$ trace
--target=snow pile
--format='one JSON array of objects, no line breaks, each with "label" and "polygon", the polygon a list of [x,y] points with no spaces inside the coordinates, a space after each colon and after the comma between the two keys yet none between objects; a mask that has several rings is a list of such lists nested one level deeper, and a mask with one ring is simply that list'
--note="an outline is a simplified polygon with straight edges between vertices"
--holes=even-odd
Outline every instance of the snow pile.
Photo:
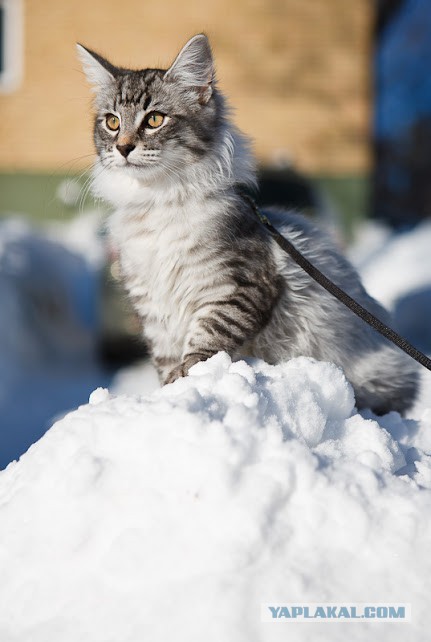
[{"label": "snow pile", "polygon": [[426,289],[431,290],[431,256],[430,252],[431,236],[431,221],[427,220],[410,231],[399,234],[393,232],[388,228],[378,224],[366,223],[360,231],[355,244],[349,251],[349,256],[360,272],[364,285],[370,294],[376,298],[387,308],[393,310],[399,300],[415,291]]},{"label": "snow pile", "polygon": [[431,411],[426,412],[421,421],[405,421],[394,413],[379,419],[362,417],[355,411],[353,392],[338,367],[300,357],[280,366],[232,361],[221,352],[207,362],[195,365],[190,375],[145,397],[111,396],[107,390],[97,389],[86,405],[62,419],[16,463],[0,473],[0,641],[5,642],[134,642],[138,640],[190,642],[252,642],[278,640],[346,640],[345,626],[260,623],[260,604],[270,602],[411,602],[413,624],[358,623],[349,627],[349,640],[424,639],[429,626],[429,599],[421,580],[431,574],[429,547],[431,539]]}]

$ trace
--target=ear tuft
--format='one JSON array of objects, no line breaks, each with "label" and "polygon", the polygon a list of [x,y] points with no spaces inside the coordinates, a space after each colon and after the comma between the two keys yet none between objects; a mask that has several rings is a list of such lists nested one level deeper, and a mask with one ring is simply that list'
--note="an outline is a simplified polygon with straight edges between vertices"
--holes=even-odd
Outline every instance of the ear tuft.
[{"label": "ear tuft", "polygon": [[83,67],[83,69],[89,83],[97,90],[111,84],[115,81],[115,77],[119,70],[97,53],[77,43],[77,52]]},{"label": "ear tuft", "polygon": [[198,34],[190,39],[182,49],[171,66],[165,74],[164,79],[168,80],[173,79],[177,82],[186,87],[191,87],[200,88],[200,102],[207,103],[212,93],[211,85],[214,79],[215,72],[211,48],[207,36],[203,34]]}]

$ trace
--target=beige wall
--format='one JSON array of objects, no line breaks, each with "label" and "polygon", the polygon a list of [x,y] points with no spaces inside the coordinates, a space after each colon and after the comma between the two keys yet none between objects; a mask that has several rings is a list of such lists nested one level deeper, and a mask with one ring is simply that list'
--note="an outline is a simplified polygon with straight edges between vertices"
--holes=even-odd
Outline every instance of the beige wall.
[{"label": "beige wall", "polygon": [[143,0],[24,0],[25,26],[25,65],[23,86],[13,94],[0,96],[0,120],[2,127],[0,153],[0,169],[22,169],[60,171],[77,170],[91,163],[91,139],[90,94],[75,56],[74,43],[79,41],[111,58],[113,62],[123,66],[167,66],[188,37],[204,29],[210,36],[216,58],[220,85],[235,108],[235,118],[240,127],[255,139],[255,149],[261,159],[270,160],[283,156],[291,158],[299,168],[312,172],[347,173],[366,170],[369,162],[368,143],[369,102],[368,61],[371,3],[367,0],[197,0],[151,2]]}]

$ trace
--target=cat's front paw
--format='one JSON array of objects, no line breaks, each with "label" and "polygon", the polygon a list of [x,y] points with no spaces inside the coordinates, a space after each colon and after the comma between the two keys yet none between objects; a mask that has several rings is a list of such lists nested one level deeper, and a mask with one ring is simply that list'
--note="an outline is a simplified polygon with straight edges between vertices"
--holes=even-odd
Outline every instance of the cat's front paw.
[{"label": "cat's front paw", "polygon": [[180,364],[173,369],[164,380],[164,385],[172,383],[177,379],[186,375],[184,372],[183,368],[183,364]]},{"label": "cat's front paw", "polygon": [[188,357],[180,364],[173,369],[166,378],[164,382],[165,385],[173,382],[178,378],[187,376],[190,368],[194,365],[200,361],[206,360],[209,357],[206,355],[193,354]]}]

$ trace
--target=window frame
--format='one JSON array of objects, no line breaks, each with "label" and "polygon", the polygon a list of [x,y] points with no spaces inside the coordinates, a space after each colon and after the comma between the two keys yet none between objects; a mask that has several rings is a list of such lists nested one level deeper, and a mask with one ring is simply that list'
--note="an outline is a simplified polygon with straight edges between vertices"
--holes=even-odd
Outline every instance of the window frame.
[{"label": "window frame", "polygon": [[0,6],[3,11],[3,19],[2,23],[3,33],[0,42],[2,47],[1,58],[4,67],[0,71],[0,93],[9,93],[18,89],[21,84],[23,76],[23,0],[0,0]]}]

